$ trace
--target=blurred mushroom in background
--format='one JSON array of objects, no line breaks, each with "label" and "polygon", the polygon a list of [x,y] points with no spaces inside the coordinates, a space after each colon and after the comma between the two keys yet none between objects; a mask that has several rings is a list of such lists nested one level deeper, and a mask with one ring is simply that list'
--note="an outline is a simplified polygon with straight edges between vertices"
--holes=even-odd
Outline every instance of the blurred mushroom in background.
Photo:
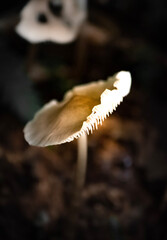
[{"label": "blurred mushroom in background", "polygon": [[86,18],[86,0],[67,0],[69,1],[63,0],[31,0],[23,9],[21,13],[21,19],[20,23],[16,27],[16,31],[18,34],[32,43],[38,43],[44,41],[52,41],[58,43],[67,43],[73,41],[76,37],[80,29],[82,24]]}]

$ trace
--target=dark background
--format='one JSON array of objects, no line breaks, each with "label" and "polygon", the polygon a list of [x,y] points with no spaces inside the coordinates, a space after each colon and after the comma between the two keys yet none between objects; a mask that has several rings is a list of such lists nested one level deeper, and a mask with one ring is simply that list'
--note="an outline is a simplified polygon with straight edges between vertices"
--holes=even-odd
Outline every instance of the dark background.
[{"label": "dark background", "polygon": [[[167,2],[163,0],[148,0],[144,1],[130,0],[123,1],[119,0],[101,1],[90,0],[88,6],[88,23],[95,27],[91,33],[81,31],[77,39],[72,43],[64,45],[48,42],[37,44],[31,44],[16,34],[14,29],[19,20],[19,13],[27,1],[4,1],[0,9],[0,174],[0,239],[7,240],[25,240],[34,239],[38,240],[53,239],[103,239],[120,240],[125,239],[148,240],[167,240],[167,153],[166,149],[167,121],[167,100],[166,95],[167,61],[166,37],[167,21]],[[106,78],[121,70],[130,71],[132,76],[132,88],[130,94],[99,130],[89,137],[88,152],[88,163],[86,183],[81,195],[80,205],[77,221],[71,211],[74,175],[76,160],[76,141],[58,146],[46,148],[31,147],[24,141],[23,128],[25,124],[43,104],[52,99],[61,100],[66,91],[76,85]]]}]

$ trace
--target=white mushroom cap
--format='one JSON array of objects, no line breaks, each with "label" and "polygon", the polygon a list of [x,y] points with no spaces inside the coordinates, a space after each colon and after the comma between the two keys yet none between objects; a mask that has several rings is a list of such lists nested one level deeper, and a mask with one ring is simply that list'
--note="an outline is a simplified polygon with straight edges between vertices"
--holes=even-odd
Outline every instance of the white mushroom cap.
[{"label": "white mushroom cap", "polygon": [[75,87],[65,95],[63,102],[52,101],[47,104],[35,115],[34,119],[27,124],[24,129],[25,138],[27,142],[31,145],[39,146],[43,146],[54,145],[69,142],[81,136],[85,132],[89,133],[90,130],[91,132],[101,124],[103,120],[113,112],[127,94],[129,93],[131,85],[131,76],[129,72],[122,71],[112,76],[114,77],[109,77],[107,81],[99,81],[86,84]]},{"label": "white mushroom cap", "polygon": [[[76,0],[61,0],[63,8],[61,16],[56,16],[50,11],[48,2],[50,0],[31,0],[23,9],[21,13],[21,20],[16,27],[16,32],[21,36],[32,43],[36,43],[44,41],[51,41],[59,43],[67,43],[73,41],[76,37],[79,31],[82,24],[86,17],[86,8],[80,7],[81,3],[76,4]],[[37,19],[39,14],[44,14],[47,19],[47,23],[40,23]]]}]

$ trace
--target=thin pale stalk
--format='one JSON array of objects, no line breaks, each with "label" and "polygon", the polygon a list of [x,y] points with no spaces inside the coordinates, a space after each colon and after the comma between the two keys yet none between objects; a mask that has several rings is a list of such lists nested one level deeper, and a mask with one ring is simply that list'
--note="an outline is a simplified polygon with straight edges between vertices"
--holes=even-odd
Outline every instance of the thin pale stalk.
[{"label": "thin pale stalk", "polygon": [[75,238],[77,225],[79,214],[81,202],[81,192],[83,188],[85,181],[86,172],[87,162],[87,136],[85,132],[78,140],[78,154],[76,167],[75,184],[72,201],[72,204],[69,213],[69,217],[67,226],[65,234],[68,236],[64,236],[70,240],[74,240]]},{"label": "thin pale stalk", "polygon": [[86,171],[87,165],[87,136],[85,132],[78,140],[78,154],[76,170],[76,190],[80,191],[83,187],[85,182]]}]

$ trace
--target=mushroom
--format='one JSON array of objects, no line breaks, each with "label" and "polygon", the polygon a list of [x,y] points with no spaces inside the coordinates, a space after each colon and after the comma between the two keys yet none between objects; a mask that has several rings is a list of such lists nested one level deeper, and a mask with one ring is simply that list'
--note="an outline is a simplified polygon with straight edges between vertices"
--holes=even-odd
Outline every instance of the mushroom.
[{"label": "mushroom", "polygon": [[129,72],[121,71],[104,81],[102,80],[74,87],[74,88],[66,93],[62,102],[58,102],[54,100],[48,103],[35,115],[34,119],[27,124],[24,129],[24,135],[27,142],[31,145],[39,146],[43,147],[51,145],[55,145],[73,141],[73,140],[78,138],[78,153],[77,180],[76,180],[78,189],[83,187],[86,169],[87,153],[87,134],[98,128],[99,123],[102,125],[103,120],[113,112],[127,94],[129,93],[131,85],[131,76]]},{"label": "mushroom", "polygon": [[86,17],[86,0],[31,0],[23,9],[21,13],[21,20],[16,27],[16,31],[18,34],[32,43],[36,43],[44,41],[53,41],[59,43],[67,43],[73,41],[76,37],[80,29],[80,28]]}]

